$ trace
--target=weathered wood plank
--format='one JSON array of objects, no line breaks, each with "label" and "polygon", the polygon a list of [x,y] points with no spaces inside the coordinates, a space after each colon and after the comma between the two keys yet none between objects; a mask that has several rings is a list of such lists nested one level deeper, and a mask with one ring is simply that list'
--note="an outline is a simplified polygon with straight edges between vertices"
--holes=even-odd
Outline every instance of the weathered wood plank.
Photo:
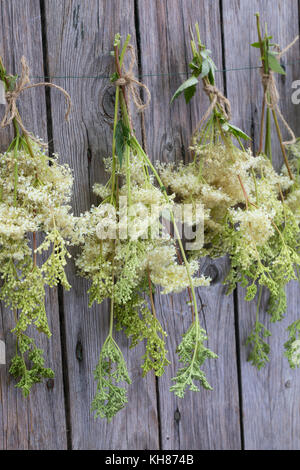
[{"label": "weathered wood plank", "polygon": [[[14,388],[15,381],[10,378],[8,372],[10,360],[15,352],[15,341],[13,336],[10,332],[13,326],[13,313],[0,306],[0,337],[6,341],[7,366],[0,365],[0,449],[66,449],[66,431],[61,358],[59,315],[57,292],[54,288],[50,293],[47,289],[46,304],[50,327],[53,335],[50,341],[35,334],[38,344],[45,349],[46,362],[55,372],[56,376],[55,380],[34,386],[31,394],[28,399],[23,398],[20,390]],[[19,0],[12,2],[4,0],[0,4],[0,54],[3,58],[9,73],[20,73],[20,61],[22,54],[26,56],[33,76],[43,76],[43,59],[41,29],[40,2],[36,0],[25,1]],[[39,88],[23,94],[19,102],[19,109],[26,127],[47,140],[45,94],[44,89]],[[11,129],[1,130],[1,150],[5,150],[12,135]],[[1,118],[4,108],[0,106]]]},{"label": "weathered wood plank", "polygon": [[[215,389],[211,392],[202,390],[197,394],[188,391],[182,401],[168,391],[179,364],[175,354],[176,347],[191,321],[186,295],[177,295],[172,298],[158,295],[156,300],[158,313],[168,334],[168,349],[172,364],[158,383],[160,402],[162,449],[240,449],[239,404],[236,359],[233,297],[225,295],[225,290],[221,283],[228,265],[226,262],[204,262],[203,271],[209,268],[216,280],[210,289],[198,289],[199,306],[204,305],[200,317],[201,323],[207,329],[209,337],[208,346],[218,353],[220,359],[206,363],[205,368],[210,382]],[[218,2],[167,0],[163,2],[147,0],[140,0],[139,5],[140,40],[143,81],[150,89],[152,96],[152,106],[146,113],[147,132],[149,152],[154,161],[188,160],[188,147],[191,133],[208,105],[208,99],[199,93],[188,106],[182,97],[170,106],[171,96],[187,75],[188,69],[187,65],[191,56],[188,27],[198,21],[202,38],[208,48],[213,49],[213,56],[219,69],[222,69],[220,18]],[[222,73],[217,76],[219,86],[222,88]]]},{"label": "weathered wood plank", "polygon": [[[258,371],[246,362],[247,356],[245,341],[250,332],[255,320],[255,304],[243,301],[244,292],[239,288],[238,299],[240,336],[244,427],[245,449],[298,449],[300,444],[300,423],[299,402],[300,380],[299,370],[290,370],[287,359],[283,357],[283,345],[287,338],[286,327],[299,317],[298,305],[300,298],[299,284],[292,283],[287,287],[288,307],[286,318],[278,324],[271,324],[265,313],[267,298],[263,299],[261,311],[262,322],[272,331],[273,335],[270,340],[271,352],[271,362],[264,370]],[[244,0],[223,0],[225,55],[226,68],[236,68],[259,65],[259,51],[250,47],[250,43],[257,41],[255,12],[260,12],[262,23],[267,22],[269,31],[275,41],[284,47],[298,34],[298,2],[293,0],[279,1],[269,0],[248,2]],[[233,122],[249,133],[253,130],[257,148],[262,91],[258,70],[240,70],[227,73],[227,85],[228,97],[231,101],[233,110]],[[300,77],[299,60],[299,45],[295,45],[283,58],[287,73],[286,77],[276,79],[279,83],[278,88],[281,96],[280,107],[285,117],[299,136],[300,107],[292,104],[291,99],[292,89],[290,83]],[[277,168],[282,167],[282,159],[277,143],[274,147],[274,163]],[[272,141],[276,142],[277,137],[273,128]],[[289,137],[283,132],[284,138]]]},{"label": "weathered wood plank", "polygon": [[[133,382],[129,390],[129,402],[127,408],[119,413],[109,426],[103,419],[95,421],[89,407],[96,389],[93,377],[93,371],[97,363],[101,347],[108,331],[108,313],[107,304],[88,310],[87,283],[75,276],[75,269],[71,268],[69,275],[73,289],[64,296],[64,309],[67,334],[67,352],[69,381],[70,412],[72,428],[73,449],[156,449],[158,445],[158,426],[155,381],[152,375],[142,381],[139,359],[142,354],[141,348],[128,354],[128,345],[123,335],[117,335],[117,340],[127,359]],[[107,0],[103,1],[90,0],[87,8],[79,1],[69,1],[49,0],[45,2],[46,9],[49,70],[51,76],[109,76],[113,69],[113,60],[110,54],[115,33],[120,32],[125,38],[128,33],[132,33],[132,43],[135,43],[134,0],[114,1]],[[70,124],[64,124],[61,97],[51,92],[51,99],[53,111],[53,136],[54,148],[74,170],[75,181],[74,208],[77,215],[90,208],[90,204],[96,200],[91,197],[91,187],[94,182],[105,178],[102,159],[110,154],[111,149],[114,88],[110,84],[109,79],[66,79],[52,81],[63,86],[71,93],[73,108]]]}]

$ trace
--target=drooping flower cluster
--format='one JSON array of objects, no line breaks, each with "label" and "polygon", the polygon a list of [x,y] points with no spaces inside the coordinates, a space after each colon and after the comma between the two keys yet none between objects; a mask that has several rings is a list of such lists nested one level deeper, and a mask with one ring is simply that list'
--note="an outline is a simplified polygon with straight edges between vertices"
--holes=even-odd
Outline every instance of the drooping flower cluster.
[{"label": "drooping flower cluster", "polygon": [[[107,163],[107,170],[111,176],[106,186],[96,184],[94,188],[96,194],[101,196],[102,202],[81,216],[78,220],[76,230],[77,241],[82,244],[82,251],[76,262],[80,274],[92,282],[89,291],[90,305],[94,302],[100,303],[107,298],[111,299],[118,329],[123,329],[131,339],[131,345],[135,346],[141,340],[146,340],[146,353],[143,358],[142,368],[145,375],[152,368],[157,375],[162,375],[168,362],[164,339],[166,335],[157,319],[152,296],[156,285],[162,289],[162,293],[179,292],[191,286],[185,265],[178,258],[176,242],[164,227],[163,214],[173,210],[172,196],[166,199],[161,190],[154,185],[153,176],[147,176],[147,165],[135,166],[130,178],[130,188],[125,168],[116,165],[114,178],[118,178],[117,200],[115,201],[113,191],[108,189],[112,182],[112,164]],[[119,400],[117,409],[114,402],[115,386],[106,390],[108,377],[102,379],[98,372],[104,369],[104,361],[101,369],[98,364],[95,374],[98,381],[98,391],[93,402],[93,408],[99,416],[110,419],[127,401],[124,389],[118,388],[118,392],[123,398]],[[198,261],[192,260],[188,265],[194,286],[209,285],[209,279],[197,275],[199,270]],[[137,160],[136,152],[131,151],[130,162]],[[102,350],[100,360],[104,360]],[[150,298],[151,307],[146,299]],[[110,340],[110,345],[116,344]]]},{"label": "drooping flower cluster", "polygon": [[[206,145],[199,144],[196,137],[191,148],[194,154],[194,161],[187,165],[181,165],[177,168],[173,165],[160,165],[161,179],[170,192],[176,194],[176,200],[186,203],[203,204],[205,208],[204,235],[204,246],[196,252],[191,252],[192,260],[202,256],[220,257],[229,254],[231,261],[231,268],[226,280],[229,293],[233,290],[239,281],[247,290],[246,299],[251,300],[256,296],[258,285],[267,287],[270,293],[269,310],[272,321],[280,320],[284,315],[286,308],[285,284],[292,279],[297,279],[295,268],[300,265],[299,248],[299,220],[293,209],[294,185],[285,172],[277,174],[269,160],[263,155],[254,158],[250,150],[241,150],[234,146],[228,138],[224,142],[210,143]],[[254,357],[253,362],[263,366],[258,357]],[[260,337],[257,333],[255,340],[260,342]]]},{"label": "drooping flower cluster", "polygon": [[[110,177],[106,185],[96,184],[94,190],[103,202],[81,216],[76,227],[77,242],[82,244],[82,251],[77,260],[78,272],[92,282],[89,291],[90,303],[100,303],[105,299],[110,299],[110,329],[101,351],[99,361],[95,371],[97,391],[91,407],[98,416],[110,419],[127,403],[126,391],[121,382],[131,383],[124,358],[113,337],[113,326],[123,330],[131,340],[131,348],[144,339],[146,344],[145,353],[142,359],[143,376],[152,369],[158,377],[162,375],[168,362],[165,341],[166,332],[162,328],[157,318],[153,296],[156,286],[162,289],[162,293],[179,292],[188,287],[193,305],[194,316],[188,339],[184,338],[179,350],[180,359],[184,365],[175,378],[176,385],[171,388],[181,397],[187,388],[199,390],[193,381],[199,380],[204,387],[210,387],[200,367],[206,358],[217,356],[202,345],[207,338],[204,331],[200,328],[194,287],[209,284],[209,279],[198,275],[198,260],[187,260],[177,225],[178,220],[182,222],[182,216],[175,216],[173,196],[167,194],[157,172],[135,136],[128,113],[126,94],[117,84],[116,91],[114,127],[113,131],[112,158],[104,161]],[[114,51],[117,73],[113,75],[112,80],[120,78],[124,56],[128,47],[129,35],[119,56],[120,36],[115,37]],[[186,219],[187,225],[191,225],[193,210],[189,210]]]},{"label": "drooping flower cluster", "polygon": [[[26,396],[34,383],[41,381],[43,377],[53,377],[53,371],[44,367],[43,351],[37,347],[33,339],[28,336],[28,328],[32,325],[39,331],[50,337],[51,333],[49,329],[45,307],[45,285],[53,287],[61,283],[66,289],[70,288],[64,269],[68,255],[67,246],[74,230],[74,218],[70,212],[70,201],[73,178],[68,165],[59,165],[57,156],[49,157],[40,146],[26,138],[18,136],[12,143],[11,148],[7,152],[0,154],[0,276],[1,280],[0,299],[14,312],[16,324],[13,331],[17,339],[17,352],[12,361],[10,371],[19,380],[18,385]],[[27,367],[31,362],[31,368]]]}]

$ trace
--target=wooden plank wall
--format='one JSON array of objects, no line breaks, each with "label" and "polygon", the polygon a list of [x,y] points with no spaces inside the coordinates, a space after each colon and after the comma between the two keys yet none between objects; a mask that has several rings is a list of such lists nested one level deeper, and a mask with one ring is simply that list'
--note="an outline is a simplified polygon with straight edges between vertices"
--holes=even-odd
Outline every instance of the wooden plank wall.
[{"label": "wooden plank wall", "polygon": [[[29,400],[23,399],[8,376],[8,367],[0,366],[0,449],[298,449],[300,444],[300,372],[290,370],[282,352],[288,323],[296,319],[300,293],[296,283],[288,287],[289,321],[271,327],[275,334],[270,340],[272,351],[271,363],[259,373],[246,362],[247,352],[244,344],[254,320],[254,306],[244,302],[242,289],[227,297],[222,281],[229,263],[225,260],[216,261],[204,260],[202,269],[213,276],[212,287],[197,290],[199,301],[202,306],[201,321],[209,333],[209,345],[220,357],[206,365],[206,370],[214,391],[202,391],[179,400],[168,391],[175,368],[174,350],[190,320],[184,295],[166,297],[156,294],[157,311],[168,334],[168,348],[172,362],[165,376],[157,380],[150,374],[142,381],[138,360],[143,351],[142,346],[129,353],[127,340],[120,334],[118,340],[128,361],[133,383],[129,391],[129,404],[109,425],[101,420],[95,421],[89,407],[96,388],[92,374],[107,330],[108,320],[107,304],[90,309],[87,305],[87,283],[76,276],[74,264],[70,263],[68,274],[73,288],[69,293],[53,290],[47,294],[47,305],[53,336],[46,350],[50,365],[56,371],[56,380],[37,386]],[[260,11],[276,41],[284,46],[298,34],[298,0],[282,0],[143,0],[1,0],[0,5],[0,53],[12,74],[20,71],[20,59],[23,54],[27,57],[33,77],[50,76],[52,82],[62,86],[72,95],[73,109],[70,124],[64,123],[64,99],[56,91],[32,90],[22,97],[19,107],[26,124],[37,134],[50,141],[50,148],[73,168],[75,180],[73,204],[76,216],[97,202],[91,193],[93,182],[103,180],[103,157],[110,155],[111,147],[114,90],[108,79],[95,78],[109,75],[114,68],[110,52],[115,32],[130,33],[140,59],[137,71],[152,93],[151,105],[145,116],[149,154],[154,161],[187,160],[190,134],[208,105],[207,100],[200,92],[189,106],[181,98],[170,108],[170,97],[187,74],[190,57],[188,26],[198,20],[203,40],[211,50],[219,70],[245,68],[259,64],[258,52],[249,46],[256,38],[254,12]],[[257,69],[223,71],[217,74],[218,86],[226,92],[232,103],[234,123],[257,139],[261,91]],[[288,75],[280,81],[281,109],[299,136],[300,108],[291,103],[291,82],[300,78],[299,44],[282,59]],[[12,321],[9,312],[0,307],[0,339],[5,339],[8,361],[13,353],[13,344],[10,332]],[[11,133],[1,130],[0,146],[4,149]]]}]

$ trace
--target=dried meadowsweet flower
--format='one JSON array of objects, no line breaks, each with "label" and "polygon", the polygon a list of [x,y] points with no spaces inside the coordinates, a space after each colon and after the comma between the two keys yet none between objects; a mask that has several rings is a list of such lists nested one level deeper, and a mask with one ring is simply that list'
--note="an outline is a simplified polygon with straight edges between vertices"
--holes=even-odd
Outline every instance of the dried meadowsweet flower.
[{"label": "dried meadowsweet flower", "polygon": [[[253,346],[249,359],[257,367],[264,366],[268,359],[269,345],[263,340],[271,333],[259,322],[258,315],[262,287],[266,287],[270,294],[268,310],[273,322],[282,319],[286,309],[285,285],[291,280],[299,277],[297,273],[300,264],[299,197],[299,146],[291,146],[291,164],[285,159],[285,166],[279,174],[275,171],[269,158],[264,153],[254,157],[250,149],[245,149],[240,139],[248,139],[242,131],[229,123],[230,113],[230,103],[214,85],[214,68],[210,61],[209,52],[201,42],[198,28],[196,24],[197,44],[192,35],[193,60],[190,65],[194,78],[201,76],[204,88],[210,99],[211,105],[194,134],[192,139],[191,150],[194,160],[188,165],[158,165],[162,182],[170,194],[175,193],[175,198],[183,203],[192,203],[204,206],[204,245],[198,250],[190,253],[190,260],[208,255],[213,258],[229,255],[231,262],[230,270],[225,281],[230,293],[239,282],[246,289],[246,299],[250,301],[255,297],[260,286],[257,315],[254,328],[247,342]],[[190,79],[175,93],[175,97],[184,90],[187,102],[193,96],[198,79],[192,83]],[[289,360],[295,357],[293,347],[289,347]],[[233,144],[233,139],[237,140],[240,148]]]},{"label": "dried meadowsweet flower", "polygon": [[[121,383],[130,381],[123,356],[113,337],[114,320],[118,329],[123,329],[127,336],[131,338],[131,347],[135,346],[143,339],[146,343],[146,351],[142,359],[143,376],[152,369],[158,377],[163,374],[165,367],[169,364],[165,343],[166,334],[158,320],[155,309],[153,294],[156,286],[162,288],[162,293],[179,292],[188,288],[193,296],[193,306],[195,314],[192,331],[194,336],[189,343],[190,353],[195,338],[195,356],[192,355],[193,368],[202,363],[206,357],[210,357],[201,346],[206,337],[199,325],[194,286],[209,284],[209,280],[198,274],[199,269],[197,261],[187,261],[180,237],[177,241],[170,235],[173,228],[178,239],[179,232],[175,220],[173,196],[167,194],[156,170],[135,137],[128,114],[126,94],[118,81],[122,75],[122,63],[126,50],[132,51],[128,36],[119,58],[119,38],[116,39],[115,56],[117,75],[112,77],[116,82],[115,116],[112,151],[112,157],[105,160],[106,171],[110,174],[106,185],[95,185],[94,190],[102,201],[99,206],[93,207],[78,220],[75,233],[78,242],[82,244],[82,250],[76,262],[80,274],[91,281],[89,292],[90,305],[94,302],[100,303],[105,299],[110,299],[111,311],[109,334],[103,346],[95,373],[97,384],[97,391],[91,407],[97,416],[104,417],[110,420],[127,402],[126,392]],[[204,380],[193,372],[181,387],[181,396],[186,388],[192,385],[193,380]],[[171,223],[170,234],[165,218]]]},{"label": "dried meadowsweet flower", "polygon": [[[14,116],[13,121],[16,135],[6,152],[0,154],[0,299],[14,312],[15,325],[12,331],[16,337],[16,354],[11,363],[10,372],[18,381],[17,386],[22,389],[24,396],[28,395],[32,386],[44,378],[54,377],[54,372],[44,366],[43,352],[29,336],[28,329],[33,326],[36,330],[51,337],[45,307],[45,286],[53,287],[62,284],[66,289],[70,288],[64,269],[69,255],[67,248],[72,238],[75,220],[70,211],[70,201],[73,181],[73,177],[69,166],[58,164],[58,156],[54,155],[50,157],[46,154],[44,145],[26,132],[20,135],[20,118],[18,114],[18,120]],[[11,77],[7,75],[0,59],[0,77],[9,89]]]}]

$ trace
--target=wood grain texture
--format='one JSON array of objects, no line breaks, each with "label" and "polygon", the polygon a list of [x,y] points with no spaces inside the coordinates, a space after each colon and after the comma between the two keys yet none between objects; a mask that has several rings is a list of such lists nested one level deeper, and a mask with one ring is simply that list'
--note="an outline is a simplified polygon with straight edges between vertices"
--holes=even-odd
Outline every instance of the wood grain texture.
[{"label": "wood grain texture", "polygon": [[[73,260],[68,268],[68,276],[73,288],[61,296],[61,327],[56,289],[47,292],[47,310],[53,335],[50,341],[40,340],[56,376],[55,382],[36,386],[30,398],[25,401],[8,375],[8,367],[0,364],[0,449],[63,449],[67,447],[67,430],[72,449],[181,449],[241,449],[243,438],[246,449],[298,449],[300,445],[299,371],[290,369],[283,355],[283,344],[287,339],[286,327],[296,319],[300,297],[298,284],[292,283],[287,287],[288,311],[284,321],[271,326],[265,311],[267,296],[263,297],[261,319],[273,332],[271,339],[271,363],[263,370],[257,371],[246,361],[248,352],[244,343],[254,323],[255,303],[245,303],[242,288],[237,293],[238,317],[235,321],[233,296],[226,296],[222,281],[228,268],[228,260],[211,261],[207,259],[201,261],[201,271],[213,277],[212,287],[197,289],[201,323],[209,335],[208,346],[219,354],[219,359],[206,362],[205,371],[214,391],[187,392],[182,401],[168,391],[178,365],[175,349],[191,320],[186,294],[164,297],[157,292],[155,299],[158,315],[168,333],[168,350],[172,364],[158,381],[151,375],[142,380],[140,365],[143,346],[129,352],[127,341],[121,333],[115,336],[125,355],[133,381],[128,394],[129,404],[109,425],[103,420],[95,421],[89,407],[95,392],[93,373],[108,327],[108,304],[88,309],[88,283],[77,277]],[[284,47],[298,32],[298,0],[224,0],[212,2],[208,0],[44,0],[1,0],[0,5],[0,52],[10,73],[20,72],[20,59],[23,53],[27,58],[34,78],[44,75],[43,50],[47,59],[48,74],[53,77],[51,81],[64,87],[72,96],[73,108],[69,123],[64,122],[64,98],[55,90],[51,90],[48,112],[52,115],[49,137],[55,150],[74,170],[74,211],[77,216],[97,202],[90,189],[95,181],[105,181],[103,158],[110,155],[111,149],[114,96],[115,91],[108,78],[113,69],[111,50],[115,33],[132,34],[132,42],[140,50],[142,80],[150,89],[153,98],[145,116],[149,153],[153,161],[189,161],[188,146],[190,134],[209,104],[205,95],[199,91],[188,106],[182,96],[170,107],[170,97],[187,76],[190,51],[188,27],[198,21],[203,42],[211,49],[218,69],[226,68],[226,85],[233,112],[232,122],[253,135],[257,146],[262,89],[257,70],[249,68],[259,66],[259,53],[249,45],[256,40],[255,12],[259,11],[275,40]],[[300,107],[291,103],[291,82],[300,78],[299,43],[283,59],[287,72],[286,77],[279,78],[280,107],[296,134],[300,135]],[[26,92],[18,102],[26,126],[47,140],[47,119],[44,89],[37,89]],[[14,343],[10,331],[13,325],[11,314],[0,305],[0,340],[5,340],[8,362],[14,351]],[[11,129],[1,130],[0,148],[5,149],[12,135]],[[279,147],[274,145],[274,163],[278,169],[281,165]],[[241,377],[242,420],[240,424],[238,373]],[[223,89],[223,73],[217,73],[217,85]],[[239,340],[240,359],[236,351],[236,335]],[[64,368],[66,385],[64,390],[62,373]],[[241,370],[237,371],[237,358],[241,363]],[[134,122],[139,133],[139,119]],[[221,21],[223,17],[223,36],[222,42]],[[0,104],[0,118],[4,109]],[[277,138],[273,129],[273,142]],[[63,364],[60,338],[62,338]]]},{"label": "wood grain texture", "polygon": [[[187,305],[187,294],[178,295],[171,297],[156,295],[157,310],[168,335],[167,347],[172,364],[158,381],[162,444],[162,449],[240,449],[240,437],[239,406],[235,340],[233,296],[225,296],[225,289],[221,283],[229,263],[224,260],[220,262],[205,262],[202,268],[203,272],[212,273],[215,279],[211,288],[197,289],[201,325],[207,329],[209,337],[208,346],[220,356],[217,361],[210,361],[204,366],[209,381],[215,389],[211,392],[203,390],[198,393],[187,392],[184,399],[179,399],[170,392],[171,380],[179,366],[175,350],[191,321],[191,314]],[[188,146],[192,131],[196,126],[209,103],[207,97],[199,91],[190,104],[186,105],[183,96],[170,105],[170,100],[174,92],[187,76],[191,54],[188,27],[198,21],[202,40],[212,52],[218,68],[222,70],[220,15],[218,2],[169,0],[163,1],[139,0],[139,12],[141,63],[144,83],[149,87],[152,95],[152,106],[146,113],[146,118],[149,153],[153,160],[170,161],[188,160]],[[218,73],[217,77],[218,85],[221,89],[223,85],[222,74]]]},{"label": "wood grain texture", "polygon": [[[93,371],[96,365],[103,342],[108,333],[108,312],[107,304],[88,309],[87,283],[75,276],[75,267],[70,269],[69,275],[73,290],[64,295],[64,315],[67,332],[66,349],[67,353],[69,384],[70,414],[72,426],[72,444],[74,449],[156,449],[158,445],[158,426],[155,381],[151,374],[143,381],[139,364],[143,349],[140,347],[128,354],[128,344],[123,335],[117,335],[117,341],[124,353],[133,381],[128,393],[129,405],[115,417],[111,424],[107,424],[105,420],[95,420],[90,410],[90,404],[95,392],[96,385],[93,379]],[[80,1],[62,1],[45,1],[48,48],[49,73],[53,76],[109,76],[113,70],[113,59],[110,54],[115,34],[119,31],[125,39],[128,33],[132,33],[132,44],[135,45],[134,0],[114,1],[89,1],[86,9]],[[76,215],[89,208],[95,200],[91,198],[91,187],[94,182],[105,179],[103,167],[103,157],[109,157],[111,150],[114,87],[110,84],[109,79],[75,79],[54,80],[70,92],[73,103],[73,109],[69,125],[63,122],[64,111],[61,97],[51,92],[54,148],[73,169],[75,178],[74,207]]]},{"label": "wood grain texture", "polygon": [[[246,449],[298,449],[300,444],[300,412],[299,403],[300,381],[299,371],[290,369],[287,359],[283,357],[283,345],[287,338],[286,327],[299,317],[300,288],[298,283],[291,283],[287,288],[288,309],[285,320],[277,324],[271,324],[266,312],[267,295],[264,296],[261,311],[261,320],[274,335],[270,338],[271,360],[264,370],[258,371],[246,362],[248,352],[245,346],[245,341],[253,326],[255,319],[255,303],[248,303],[243,300],[245,292],[239,288],[238,299],[241,357],[244,437]],[[249,46],[257,40],[255,12],[260,12],[262,25],[268,22],[268,31],[273,37],[274,41],[284,47],[293,40],[298,33],[298,2],[293,0],[281,1],[265,1],[223,0],[225,55],[226,68],[233,68],[259,65],[259,51]],[[243,128],[246,132],[254,134],[254,143],[257,149],[262,91],[258,70],[227,72],[227,91],[233,107],[233,123]],[[300,74],[299,61],[299,44],[297,44],[281,59],[286,68],[286,76],[276,77],[281,98],[280,107],[285,117],[298,136],[300,131],[299,125],[300,107],[292,104],[291,99],[292,89],[291,84],[293,80],[299,79]],[[271,140],[274,144],[274,164],[278,169],[283,165],[274,127]],[[283,130],[283,139],[290,138]],[[232,40],[233,30],[236,40]]]},{"label": "wood grain texture", "polygon": [[[46,290],[46,310],[48,314],[49,325],[53,335],[50,341],[37,334],[34,335],[39,346],[45,349],[46,365],[54,369],[56,377],[54,382],[51,380],[34,386],[30,398],[25,399],[19,389],[14,389],[15,382],[8,374],[9,363],[15,352],[15,340],[10,331],[13,327],[13,313],[0,306],[0,337],[6,341],[7,367],[0,365],[0,449],[66,449],[66,430],[61,358],[60,335],[57,290]],[[20,59],[24,53],[31,68],[31,74],[35,76],[43,76],[43,60],[41,30],[40,3],[36,0],[17,0],[13,2],[3,0],[0,4],[0,52],[9,73],[20,73]],[[29,129],[41,137],[47,140],[45,92],[42,87],[23,94],[19,102],[19,109],[25,125]],[[12,136],[11,129],[1,130],[1,150],[5,150]],[[0,110],[1,117],[5,108],[1,105]]]}]

